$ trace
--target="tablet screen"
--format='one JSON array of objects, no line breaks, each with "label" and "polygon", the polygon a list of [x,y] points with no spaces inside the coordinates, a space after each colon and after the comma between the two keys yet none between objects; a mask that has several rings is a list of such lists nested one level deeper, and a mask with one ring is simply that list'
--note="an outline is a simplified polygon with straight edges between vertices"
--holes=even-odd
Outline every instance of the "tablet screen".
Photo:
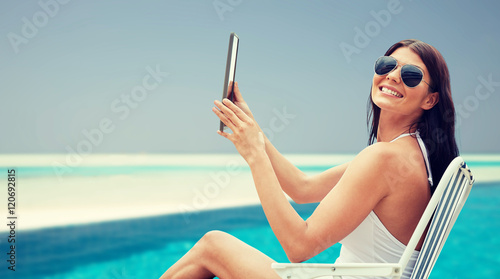
[{"label": "tablet screen", "polygon": [[[230,36],[228,51],[226,66],[224,85],[222,99],[227,98],[232,101],[234,101],[233,94],[233,82],[235,81],[235,77],[237,57],[238,52],[239,40],[238,36],[234,33],[231,33]],[[223,130],[227,128],[224,123],[220,120],[220,131],[225,131]]]}]

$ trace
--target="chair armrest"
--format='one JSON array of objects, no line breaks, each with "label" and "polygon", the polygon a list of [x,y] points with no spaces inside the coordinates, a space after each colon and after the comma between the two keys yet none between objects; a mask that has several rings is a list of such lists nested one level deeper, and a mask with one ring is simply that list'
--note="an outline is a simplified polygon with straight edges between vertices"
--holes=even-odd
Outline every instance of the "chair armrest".
[{"label": "chair armrest", "polygon": [[315,278],[321,276],[392,276],[392,278],[400,278],[402,274],[402,267],[397,263],[352,263],[330,264],[289,263],[273,263],[272,267],[279,276],[284,279],[296,279]]}]

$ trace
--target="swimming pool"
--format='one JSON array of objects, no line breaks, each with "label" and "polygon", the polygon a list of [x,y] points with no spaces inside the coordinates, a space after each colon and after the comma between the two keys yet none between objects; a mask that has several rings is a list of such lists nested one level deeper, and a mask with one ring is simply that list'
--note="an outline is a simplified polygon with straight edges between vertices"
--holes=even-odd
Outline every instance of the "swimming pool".
[{"label": "swimming pool", "polygon": [[[268,225],[260,206],[247,206],[226,209],[210,210],[190,214],[188,220],[184,214],[175,214],[153,217],[75,226],[51,228],[18,233],[17,272],[7,272],[6,262],[2,261],[0,278],[37,278],[52,279],[95,278],[157,278],[172,264],[191,248],[194,244],[206,231],[215,229],[227,231],[270,256],[277,261],[286,262],[286,256]],[[500,274],[500,235],[500,184],[476,184],[448,240],[430,278],[498,278]],[[335,245],[309,261],[316,262],[333,262],[339,253],[340,245]],[[302,216],[306,217],[314,210],[315,204],[310,205],[293,205]],[[2,239],[1,248],[5,247],[5,243]]]}]

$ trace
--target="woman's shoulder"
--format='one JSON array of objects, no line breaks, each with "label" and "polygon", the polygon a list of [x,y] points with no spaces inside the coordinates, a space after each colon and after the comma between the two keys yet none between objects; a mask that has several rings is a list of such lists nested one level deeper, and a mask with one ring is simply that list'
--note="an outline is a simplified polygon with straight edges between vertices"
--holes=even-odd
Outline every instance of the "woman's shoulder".
[{"label": "woman's shoulder", "polygon": [[426,185],[427,181],[427,174],[424,161],[418,143],[409,141],[405,143],[401,142],[396,143],[382,142],[373,144],[367,147],[359,153],[354,160],[358,160],[370,165],[372,170],[377,172],[378,176],[384,177],[383,181],[392,187],[398,187],[398,185],[405,185],[409,183],[416,183]]},{"label": "woman's shoulder", "polygon": [[368,146],[361,151],[355,158],[361,158],[364,160],[368,160],[378,162],[383,162],[383,160],[392,160],[401,154],[401,150],[402,151],[400,147],[390,143],[384,142],[379,142]]},{"label": "woman's shoulder", "polygon": [[365,148],[350,162],[340,182],[336,187],[346,185],[351,189],[357,189],[358,193],[368,192],[382,199],[387,197],[393,192],[393,188],[391,185],[393,180],[391,177],[398,164],[398,148],[389,143],[376,143]]},{"label": "woman's shoulder", "polygon": [[394,173],[395,171],[404,169],[404,172],[408,172],[412,166],[418,166],[414,162],[418,162],[422,159],[418,146],[403,144],[397,144],[385,142],[379,142],[366,147],[352,160],[360,161],[364,164],[369,164],[374,171],[383,172],[389,172]]},{"label": "woman's shoulder", "polygon": [[391,169],[396,167],[400,151],[395,147],[388,143],[374,143],[376,144],[369,145],[356,155],[350,163],[348,168],[351,172],[354,171],[358,176],[361,172],[365,178],[373,175],[377,176],[391,170]]}]

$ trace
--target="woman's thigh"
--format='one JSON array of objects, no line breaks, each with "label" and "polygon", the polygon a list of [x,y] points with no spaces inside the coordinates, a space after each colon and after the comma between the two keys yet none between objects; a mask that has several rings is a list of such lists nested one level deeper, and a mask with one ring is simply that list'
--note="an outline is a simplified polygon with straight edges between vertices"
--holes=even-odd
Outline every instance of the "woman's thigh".
[{"label": "woman's thigh", "polygon": [[203,252],[206,253],[206,257],[203,257],[203,265],[214,274],[221,279],[232,278],[280,278],[272,269],[271,265],[274,261],[268,256],[240,240],[227,233],[219,231],[211,231],[204,236],[197,245],[199,244],[203,246]]}]

